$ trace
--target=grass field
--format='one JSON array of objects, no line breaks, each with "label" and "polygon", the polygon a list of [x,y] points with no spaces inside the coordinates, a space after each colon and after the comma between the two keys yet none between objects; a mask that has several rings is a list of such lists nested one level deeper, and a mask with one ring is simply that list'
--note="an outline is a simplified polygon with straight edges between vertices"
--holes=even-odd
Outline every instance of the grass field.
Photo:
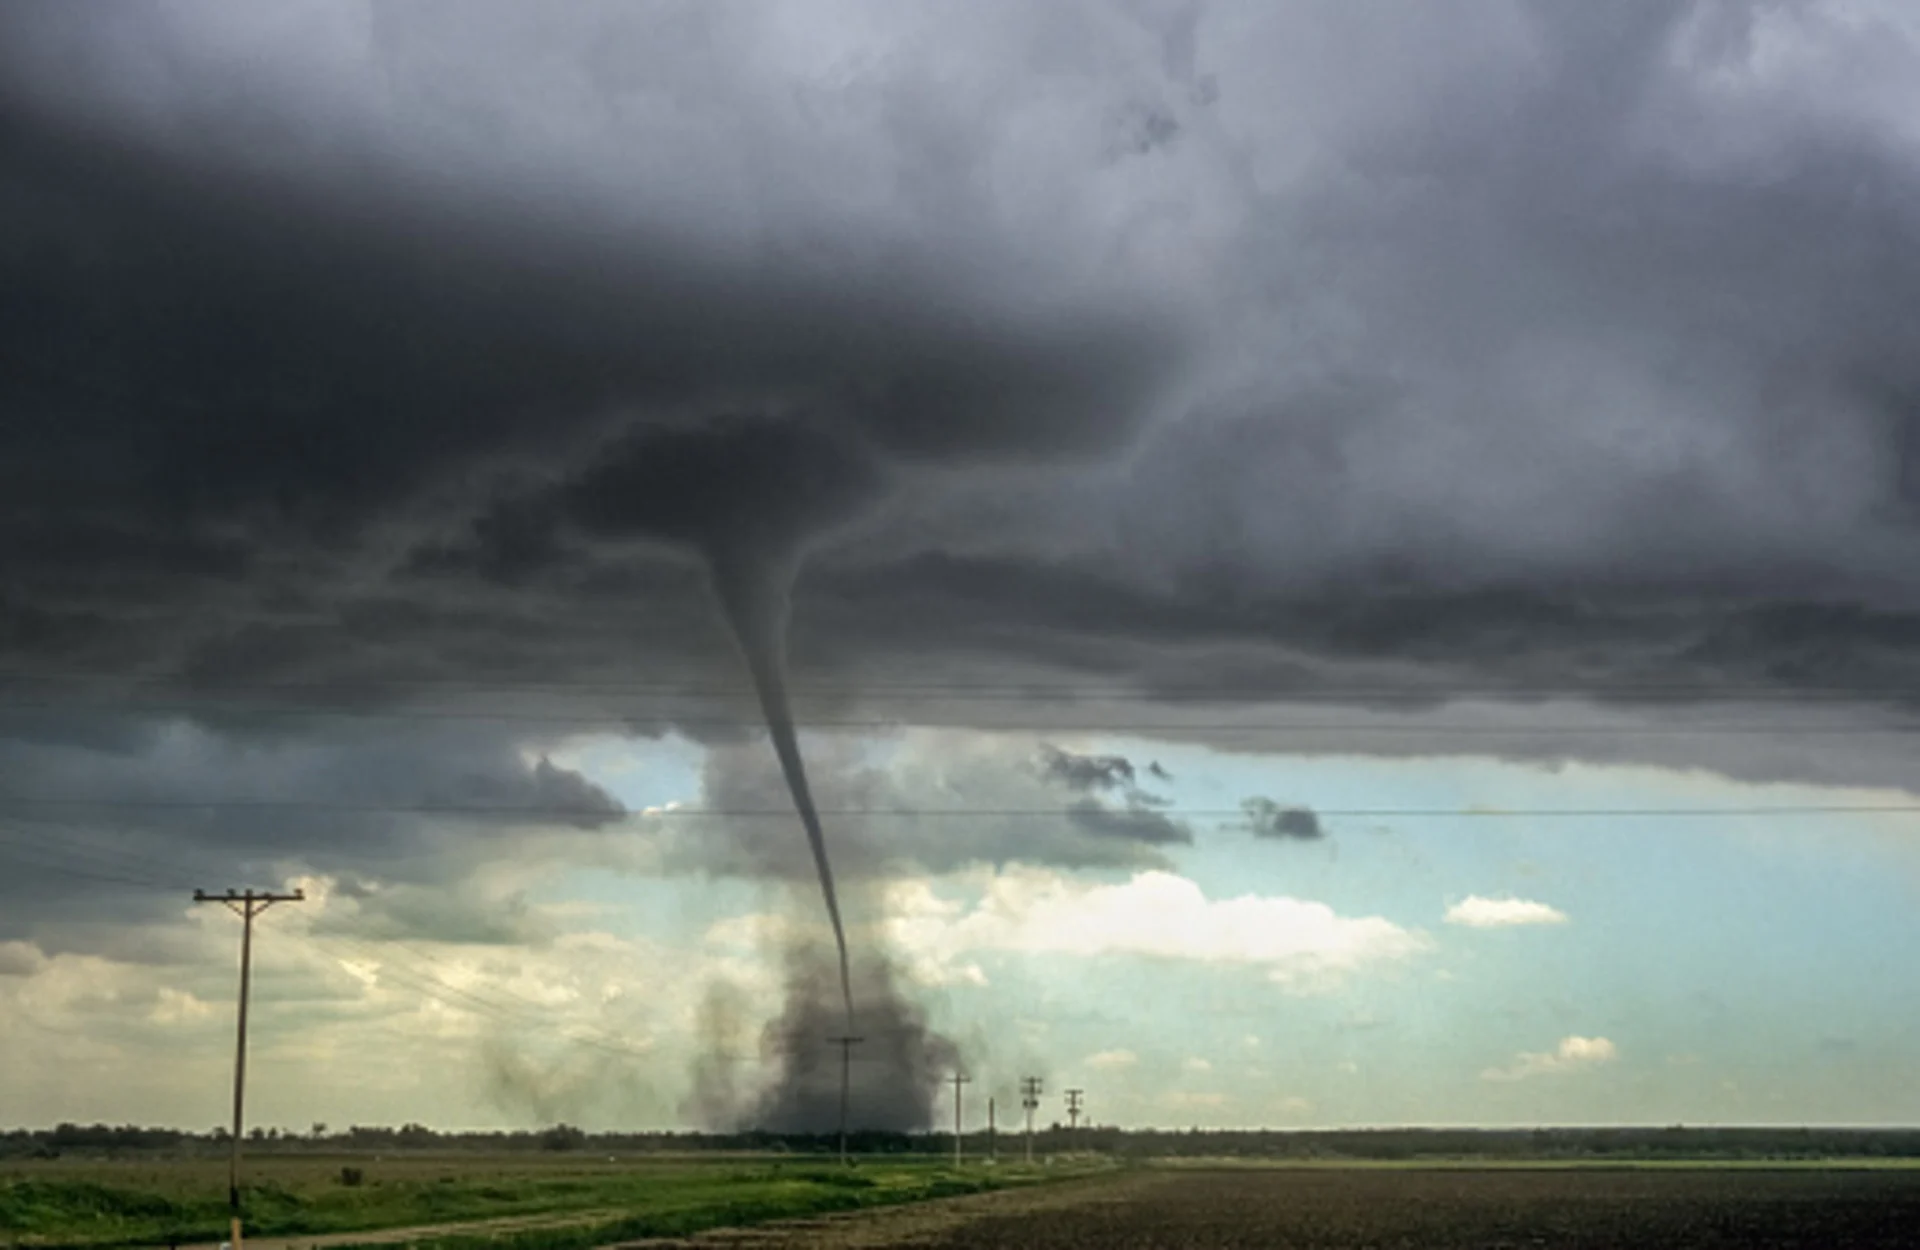
[{"label": "grass field", "polygon": [[[948,1196],[1033,1182],[1044,1174],[1015,1167],[953,1169],[930,1162],[886,1160],[849,1169],[815,1159],[722,1157],[640,1158],[451,1155],[262,1157],[248,1162],[244,1212],[250,1237],[332,1234],[516,1217],[555,1216],[537,1228],[437,1236],[430,1244],[448,1250],[482,1242],[499,1250],[568,1250],[622,1240]],[[219,1159],[170,1161],[20,1161],[0,1164],[0,1245],[94,1247],[218,1241],[226,1232],[226,1169]],[[361,1184],[342,1184],[342,1168],[360,1169]]]}]

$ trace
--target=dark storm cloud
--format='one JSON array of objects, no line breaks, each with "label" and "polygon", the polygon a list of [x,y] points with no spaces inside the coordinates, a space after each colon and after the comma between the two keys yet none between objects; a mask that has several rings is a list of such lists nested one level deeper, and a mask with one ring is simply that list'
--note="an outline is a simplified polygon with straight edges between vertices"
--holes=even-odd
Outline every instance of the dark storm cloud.
[{"label": "dark storm cloud", "polygon": [[[20,723],[0,746],[0,774],[7,778],[5,803],[0,805],[0,845],[10,864],[0,881],[0,939],[48,934],[59,920],[173,914],[192,888],[277,884],[293,872],[344,873],[367,915],[387,931],[483,942],[520,924],[510,904],[468,902],[461,879],[488,857],[509,855],[531,830],[605,830],[626,815],[621,804],[598,785],[544,757],[525,759],[522,733],[477,723],[428,727],[351,717],[323,728],[303,717],[291,733],[283,722],[209,728],[185,719],[146,723],[144,731],[110,747],[75,733],[31,737]],[[88,939],[73,931],[47,949]]]},{"label": "dark storm cloud", "polygon": [[[1353,6],[1202,4],[871,6],[848,2],[793,19],[753,5],[118,7],[11,5],[0,25],[0,669],[42,679],[5,711],[6,778],[134,797],[239,794],[251,743],[330,738],[321,711],[552,716],[468,733],[459,719],[372,730],[363,765],[252,779],[262,793],[368,792],[380,804],[473,793],[527,799],[602,819],[595,796],[520,755],[584,722],[739,739],[738,662],[687,547],[809,553],[792,600],[799,709],[979,723],[1038,702],[1096,728],[1218,724],[1279,696],[1416,715],[1472,695],[1590,717],[1728,703],[1751,735],[1549,735],[1507,721],[1473,748],[1540,758],[1637,759],[1751,776],[1910,785],[1898,737],[1792,739],[1806,705],[1902,729],[1920,681],[1920,533],[1912,510],[1920,277],[1920,173],[1897,92],[1920,62],[1902,14],[1766,5]],[[1132,804],[1099,817],[1158,837],[1099,836],[1074,820],[989,824],[967,834],[906,814],[868,840],[917,866],[1023,857],[1114,865],[1180,840]],[[130,821],[221,861],[238,845],[271,862],[444,839],[403,815],[340,826],[173,813]],[[152,744],[158,719],[110,708],[169,697],[218,742],[219,777]],[[1305,744],[1398,754],[1465,748],[1439,729],[1425,735],[1326,734]],[[1002,697],[884,703],[887,688],[971,683]],[[713,863],[763,863],[745,830],[708,842]],[[54,709],[81,680],[101,716]],[[661,698],[662,678],[723,693]],[[1114,705],[1046,699],[1110,691]]]},{"label": "dark storm cloud", "polygon": [[1041,756],[1042,773],[1047,779],[1081,791],[1111,791],[1133,789],[1136,773],[1134,765],[1125,757],[1116,755],[1078,755],[1050,746],[1043,748]]},{"label": "dark storm cloud", "polygon": [[1138,787],[1135,779],[1142,772],[1167,780],[1166,771],[1155,764],[1142,769],[1122,755],[1080,755],[1046,744],[1039,755],[1039,774],[1045,782],[1084,794],[1067,807],[1066,816],[1072,826],[1094,837],[1151,845],[1190,844],[1193,839],[1190,827],[1154,809],[1167,801]]},{"label": "dark storm cloud", "polygon": [[1139,842],[1151,845],[1190,844],[1193,840],[1192,832],[1185,824],[1149,807],[1132,804],[1122,808],[1111,807],[1093,799],[1082,799],[1068,808],[1068,819],[1077,827],[1097,837]]},{"label": "dark storm cloud", "polygon": [[1317,814],[1310,808],[1298,805],[1282,804],[1269,798],[1256,796],[1243,799],[1240,806],[1245,814],[1243,823],[1237,826],[1259,838],[1290,840],[1317,840],[1326,833]]}]

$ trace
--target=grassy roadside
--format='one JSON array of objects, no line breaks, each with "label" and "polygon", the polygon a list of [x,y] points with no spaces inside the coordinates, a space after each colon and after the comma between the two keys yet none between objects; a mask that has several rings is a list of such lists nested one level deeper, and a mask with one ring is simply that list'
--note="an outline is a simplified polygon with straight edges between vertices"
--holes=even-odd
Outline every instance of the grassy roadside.
[{"label": "grassy roadside", "polygon": [[[930,1161],[874,1161],[850,1170],[816,1160],[775,1159],[613,1163],[572,1166],[473,1158],[366,1164],[364,1184],[341,1185],[338,1168],[310,1164],[252,1178],[246,1193],[247,1230],[255,1239],[332,1235],[543,1216],[542,1226],[484,1232],[441,1229],[413,1244],[451,1250],[483,1244],[496,1250],[577,1247],[738,1224],[909,1202],[1033,1183],[1086,1168],[971,1167],[958,1170]],[[0,1246],[98,1250],[102,1247],[219,1241],[227,1225],[223,1186],[212,1184],[202,1163],[132,1167],[104,1164],[0,1170]]]},{"label": "grassy roadside", "polygon": [[[909,1173],[889,1174],[881,1169],[830,1169],[737,1181],[722,1193],[664,1196],[646,1209],[627,1212],[616,1218],[492,1234],[451,1233],[410,1240],[403,1244],[411,1250],[586,1250],[650,1238],[686,1236],[711,1229],[873,1209],[1038,1184],[1112,1169],[1051,1170],[1004,1167],[996,1168],[918,1168]],[[392,1242],[380,1247],[339,1246],[333,1250],[395,1250]]]}]

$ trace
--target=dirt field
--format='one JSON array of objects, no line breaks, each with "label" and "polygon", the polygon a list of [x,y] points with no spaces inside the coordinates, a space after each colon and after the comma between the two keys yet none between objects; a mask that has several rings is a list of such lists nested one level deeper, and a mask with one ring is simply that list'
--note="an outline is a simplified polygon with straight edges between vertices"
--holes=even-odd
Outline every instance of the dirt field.
[{"label": "dirt field", "polygon": [[1051,1246],[1097,1248],[1296,1248],[1300,1250],[1563,1247],[1716,1250],[1730,1247],[1883,1248],[1920,1246],[1920,1171],[1768,1170],[1701,1168],[1639,1171],[1555,1170],[1327,1169],[1139,1172],[1038,1190],[985,1195],[866,1215],[707,1235],[675,1246],[845,1250],[908,1246],[946,1250]]}]

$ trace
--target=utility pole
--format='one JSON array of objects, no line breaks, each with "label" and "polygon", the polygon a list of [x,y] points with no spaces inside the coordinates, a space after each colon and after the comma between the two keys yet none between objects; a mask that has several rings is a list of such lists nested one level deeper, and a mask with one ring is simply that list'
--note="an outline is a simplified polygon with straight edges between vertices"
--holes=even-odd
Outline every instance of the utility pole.
[{"label": "utility pole", "polygon": [[987,1131],[988,1155],[990,1161],[997,1162],[997,1140],[995,1116],[995,1099],[990,1096],[988,1107],[988,1127]]},{"label": "utility pole", "polygon": [[828,1038],[830,1042],[839,1046],[842,1052],[839,1110],[839,1147],[840,1159],[843,1165],[850,1164],[847,1141],[850,1074],[850,1046],[863,1042],[864,1038],[856,1036],[842,1035]]},{"label": "utility pole", "polygon": [[297,889],[288,895],[250,890],[238,892],[230,888],[223,894],[212,894],[196,889],[193,898],[196,903],[221,902],[242,918],[243,924],[237,1021],[237,1035],[230,1156],[229,1197],[231,1244],[234,1250],[241,1249],[240,1176],[240,1158],[244,1124],[243,1115],[252,931],[254,918],[276,902],[304,902],[304,892]]},{"label": "utility pole", "polygon": [[1069,1126],[1070,1130],[1077,1129],[1077,1123],[1081,1110],[1084,1090],[1076,1088],[1065,1090],[1066,1103],[1070,1122]]},{"label": "utility pole", "polygon": [[1042,1079],[1037,1077],[1023,1077],[1021,1081],[1022,1103],[1026,1113],[1026,1137],[1025,1148],[1026,1162],[1031,1165],[1033,1157],[1033,1133],[1034,1113],[1039,1105],[1039,1097],[1042,1087]]},{"label": "utility pole", "polygon": [[957,1168],[962,1162],[962,1087],[972,1080],[963,1073],[957,1070],[949,1079],[954,1089],[955,1126],[954,1131],[954,1163]]}]

